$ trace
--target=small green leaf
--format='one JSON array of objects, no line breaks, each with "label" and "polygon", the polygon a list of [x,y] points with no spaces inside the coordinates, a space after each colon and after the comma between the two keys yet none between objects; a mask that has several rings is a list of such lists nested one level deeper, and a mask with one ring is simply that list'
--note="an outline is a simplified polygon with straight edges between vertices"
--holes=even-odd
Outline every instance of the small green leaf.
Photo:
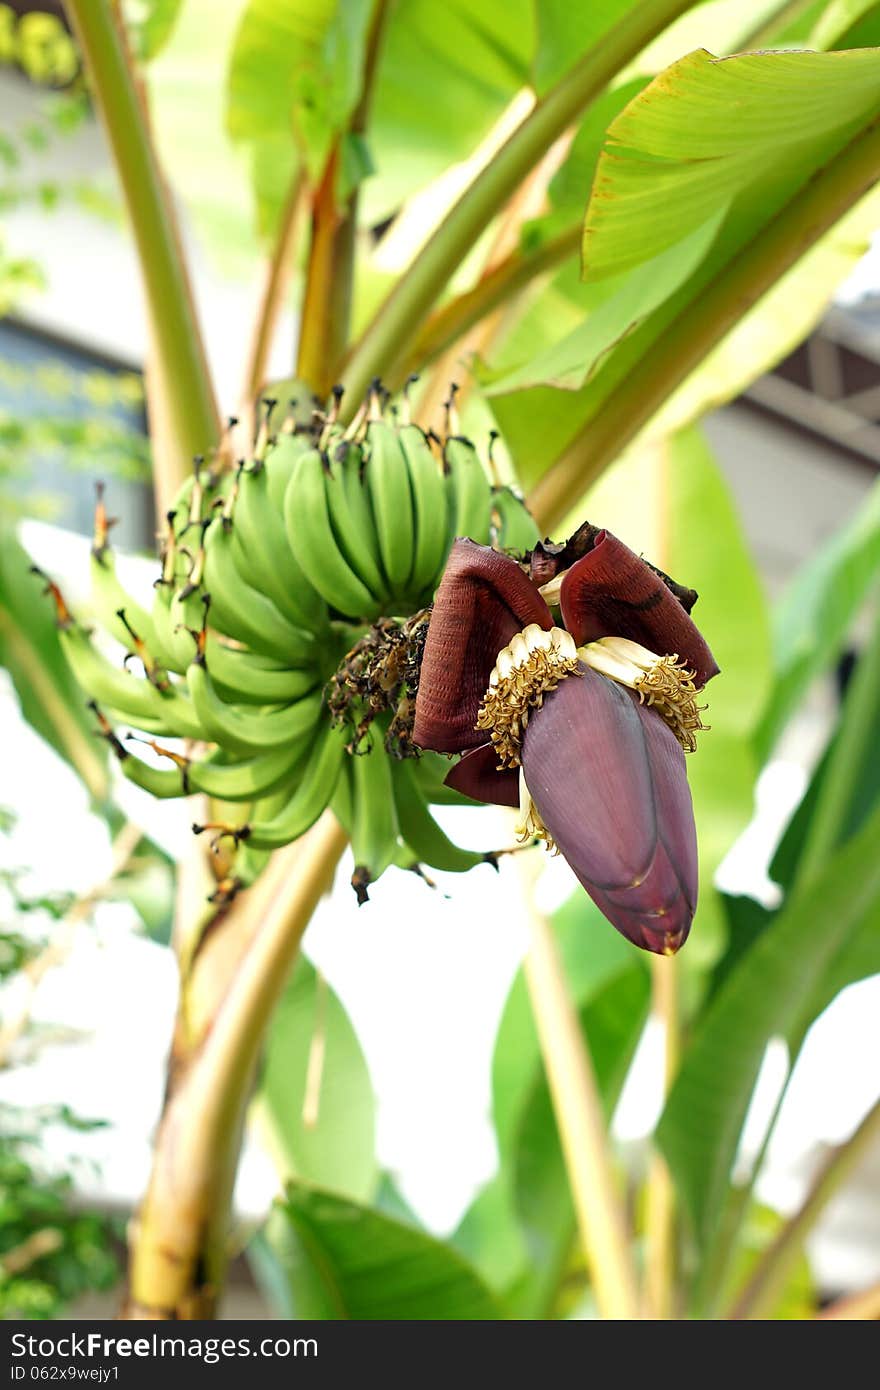
[{"label": "small green leaf", "polygon": [[286,1316],[299,1319],[410,1320],[493,1320],[500,1316],[499,1308],[485,1284],[453,1248],[406,1224],[332,1194],[295,1183],[288,1188],[285,1200],[276,1205],[265,1233],[287,1282]]}]

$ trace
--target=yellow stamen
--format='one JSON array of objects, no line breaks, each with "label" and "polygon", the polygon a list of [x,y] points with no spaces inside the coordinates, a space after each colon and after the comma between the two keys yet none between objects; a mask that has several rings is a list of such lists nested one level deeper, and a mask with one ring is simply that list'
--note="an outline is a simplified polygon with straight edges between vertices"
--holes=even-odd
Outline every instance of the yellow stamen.
[{"label": "yellow stamen", "polygon": [[642,701],[653,707],[669,726],[686,752],[696,751],[696,733],[707,728],[701,721],[700,713],[707,708],[696,703],[695,672],[679,661],[678,654],[660,656],[628,639],[610,636],[577,649],[582,661],[596,671],[636,691]]},{"label": "yellow stamen", "polygon": [[520,767],[519,780],[519,792],[520,800],[519,815],[514,831],[519,844],[534,839],[542,839],[550,852],[558,853],[558,849],[544,823],[528,789],[523,769]]},{"label": "yellow stamen", "polygon": [[569,632],[559,628],[544,629],[536,624],[531,624],[513,638],[508,646],[500,651],[478,714],[476,729],[488,731],[499,759],[499,768],[519,766],[522,743],[531,711],[541,707],[545,693],[556,689],[561,679],[578,673],[579,661],[574,641]]}]

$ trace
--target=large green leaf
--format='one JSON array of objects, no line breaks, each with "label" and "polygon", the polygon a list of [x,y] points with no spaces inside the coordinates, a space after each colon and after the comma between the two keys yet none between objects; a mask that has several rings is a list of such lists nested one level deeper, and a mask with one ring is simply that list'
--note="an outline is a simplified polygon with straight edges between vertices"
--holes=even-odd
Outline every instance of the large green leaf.
[{"label": "large green leaf", "polygon": [[766,756],[811,681],[837,661],[851,624],[872,582],[880,573],[880,484],[876,484],[854,518],[838,532],[802,567],[774,610],[774,643],[775,681],[757,734],[760,752]]},{"label": "large green leaf", "polygon": [[318,173],[328,152],[330,141],[343,127],[360,94],[366,31],[372,8],[371,0],[249,0],[236,35],[229,66],[227,120],[229,132],[236,139],[260,140],[290,133],[312,176]]},{"label": "large green leaf", "polygon": [[840,963],[864,931],[880,929],[880,857],[877,853],[880,811],[876,811],[858,834],[833,856],[824,870],[801,892],[796,890],[782,911],[730,975],[699,1024],[667,1102],[657,1134],[701,1243],[707,1244],[715,1234],[742,1126],[767,1043],[774,1035],[799,1041],[824,993],[824,979],[839,971]]},{"label": "large green leaf", "polygon": [[470,157],[519,91],[527,84],[534,45],[534,29],[531,0],[447,0],[438,16],[437,0],[408,0],[391,8],[379,64],[368,137],[377,174],[365,184],[363,195],[365,215],[372,222],[392,214],[405,199],[447,170],[449,166]]},{"label": "large green leaf", "polygon": [[60,646],[52,601],[42,594],[43,583],[30,570],[30,559],[10,528],[0,529],[0,664],[10,673],[24,716],[35,730],[73,767],[94,799],[103,802],[109,789],[105,746],[95,737],[93,720],[86,707],[86,697],[75,681]]},{"label": "large green leaf", "polygon": [[[374,1147],[374,1097],[366,1062],[351,1023],[337,996],[304,957],[300,958],[271,1024],[256,1110],[262,1133],[282,1178],[298,1177],[362,1201],[371,1197],[377,1175]],[[317,1046],[324,1046],[316,1118],[303,1116],[309,1061],[317,1034]]]},{"label": "large green leaf", "polygon": [[[516,458],[526,461],[524,481],[532,482],[590,420],[624,379],[636,380],[660,347],[664,329],[695,306],[710,283],[715,290],[735,263],[810,180],[820,178],[851,139],[871,124],[880,109],[880,54],[871,50],[836,53],[765,53],[718,60],[705,52],[691,54],[660,75],[613,120],[596,174],[585,227],[585,264],[589,317],[561,340],[491,383],[499,419]],[[702,229],[708,245],[703,256],[682,282],[682,243]],[[647,276],[651,284],[650,312],[637,315],[626,282],[633,275]],[[561,380],[580,387],[562,394],[539,384]],[[602,322],[613,325],[616,338],[589,325],[601,308]]]},{"label": "large green leaf", "polygon": [[[289,1186],[285,1201],[275,1207],[266,1234],[285,1279],[284,1315],[298,1319],[411,1320],[491,1320],[500,1317],[499,1308],[485,1284],[453,1248],[408,1225],[327,1192],[296,1184]],[[275,1280],[276,1296],[281,1285]]]}]

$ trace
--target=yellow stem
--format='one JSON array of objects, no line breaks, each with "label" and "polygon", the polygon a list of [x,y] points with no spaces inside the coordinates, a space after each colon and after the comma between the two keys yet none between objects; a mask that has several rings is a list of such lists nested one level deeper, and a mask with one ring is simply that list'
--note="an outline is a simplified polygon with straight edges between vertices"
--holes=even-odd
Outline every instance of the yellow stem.
[{"label": "yellow stem", "polygon": [[266,383],[269,357],[277,329],[278,320],[290,283],[295,249],[306,201],[307,183],[302,170],[298,170],[293,179],[282,215],[275,246],[266,267],[244,370],[241,397],[240,416],[248,416],[247,421],[242,420],[245,439],[253,436],[253,410],[256,399]]},{"label": "yellow stem", "polygon": [[[646,1242],[645,1297],[648,1315],[661,1320],[673,1318],[677,1247],[675,1190],[667,1165],[661,1154],[655,1151],[651,1158],[646,1196],[645,1231]],[[676,958],[651,956],[654,1019],[663,1027],[664,1069],[664,1095],[668,1092],[679,1065],[680,1046],[679,993],[679,966]]]},{"label": "yellow stem", "polygon": [[[212,1317],[227,1258],[229,1209],[246,1103],[266,1029],[314,909],[327,886],[346,843],[345,833],[328,811],[311,831],[291,849],[277,853],[259,881],[210,932],[204,955],[213,938],[234,935],[242,944],[241,950],[225,953],[225,980],[214,980],[213,988],[226,986],[209,1022],[189,1034],[193,1042],[172,1058],[168,1095],[156,1141],[153,1170],[148,1191],[132,1233],[129,1300],[123,1316],[134,1319],[188,1319]],[[200,959],[197,953],[184,984],[181,1012],[186,1011],[187,995],[198,986]]]},{"label": "yellow stem", "polygon": [[524,968],[581,1237],[600,1314],[607,1319],[633,1320],[640,1317],[637,1287],[623,1203],[615,1175],[603,1110],[593,1066],[570,995],[549,923],[538,913],[532,915],[532,942]]}]

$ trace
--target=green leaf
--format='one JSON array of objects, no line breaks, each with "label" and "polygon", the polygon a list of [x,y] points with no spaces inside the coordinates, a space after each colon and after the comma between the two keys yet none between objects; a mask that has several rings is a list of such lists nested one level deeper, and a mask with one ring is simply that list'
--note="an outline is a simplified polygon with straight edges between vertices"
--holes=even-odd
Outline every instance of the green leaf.
[{"label": "green leaf", "polygon": [[325,161],[332,138],[342,129],[359,96],[365,36],[372,6],[369,0],[248,0],[233,45],[228,77],[227,128],[234,139],[256,140],[291,133],[312,176],[316,176]]},{"label": "green leaf", "polygon": [[265,1232],[287,1282],[286,1316],[299,1319],[410,1320],[494,1320],[500,1316],[498,1305],[473,1269],[451,1247],[403,1223],[335,1195],[296,1183],[288,1188],[284,1202],[276,1205]]},{"label": "green leaf", "polygon": [[183,0],[126,0],[124,10],[127,27],[135,57],[142,62],[149,62],[158,54],[171,37]]},{"label": "green leaf", "polygon": [[810,36],[809,46],[818,49],[871,47],[880,44],[880,5],[877,0],[832,0],[818,21]]},{"label": "green leaf", "polygon": [[840,530],[802,567],[774,611],[774,640],[775,680],[758,732],[757,740],[760,753],[767,755],[813,679],[837,661],[851,624],[875,576],[880,572],[880,484],[876,484],[851,522]]},{"label": "green leaf", "polygon": [[[375,1102],[367,1066],[352,1025],[338,998],[305,958],[301,956],[272,1021],[256,1109],[262,1134],[282,1178],[298,1177],[364,1201],[372,1195],[377,1175],[374,1147]],[[324,1048],[317,1102],[317,1118],[313,1124],[303,1118],[309,1063],[317,1033],[316,1046]]]},{"label": "green leaf", "polygon": [[[665,330],[698,311],[705,291],[722,294],[725,280],[810,181],[813,188],[834,169],[835,158],[858,133],[869,130],[880,108],[880,53],[856,50],[831,53],[763,53],[718,60],[702,50],[679,61],[648,85],[612,122],[596,174],[585,227],[584,257],[588,310],[623,328],[613,347],[585,326],[557,346],[558,356],[543,351],[535,364],[529,358],[490,384],[500,424],[515,457],[527,461],[523,481],[532,482],[588,424],[623,382],[641,382],[658,366]],[[645,275],[653,266],[652,311],[635,323],[626,300],[628,273]],[[669,252],[705,228],[706,252],[682,282],[680,260]],[[539,385],[515,395],[504,394],[529,382],[557,381],[561,356],[567,386],[581,385],[563,395]]]},{"label": "green leaf", "polygon": [[700,1243],[705,1246],[715,1234],[740,1134],[766,1045],[774,1035],[798,1041],[813,1017],[827,976],[836,971],[863,931],[880,917],[880,858],[877,854],[880,811],[876,811],[860,832],[835,854],[823,871],[801,892],[796,892],[731,975],[699,1023],[658,1126],[657,1139],[669,1163]]},{"label": "green leaf", "polygon": [[468,159],[528,80],[534,45],[532,0],[446,0],[440,12],[435,0],[408,0],[391,8],[380,56],[368,137],[377,171],[364,188],[365,217],[374,223],[394,213],[402,201],[445,172],[453,164]]},{"label": "green leaf", "polygon": [[74,768],[94,800],[103,802],[109,791],[106,749],[95,736],[93,719],[86,707],[86,697],[74,679],[60,647],[52,599],[42,594],[43,582],[30,571],[30,558],[10,529],[0,527],[0,662],[9,672],[27,722]]},{"label": "green leaf", "polygon": [[880,219],[880,189],[875,189],[859,203],[787,273],[707,356],[651,421],[648,436],[663,437],[743,393],[749,385],[792,353],[820,321],[837,286],[842,283],[870,248],[872,237]]},{"label": "green leaf", "polygon": [[534,62],[534,85],[539,95],[544,93],[569,70],[582,54],[595,45],[609,29],[629,11],[635,8],[639,0],[603,0],[599,3],[583,4],[572,4],[570,0],[535,0],[535,13],[537,28],[537,41]]}]

